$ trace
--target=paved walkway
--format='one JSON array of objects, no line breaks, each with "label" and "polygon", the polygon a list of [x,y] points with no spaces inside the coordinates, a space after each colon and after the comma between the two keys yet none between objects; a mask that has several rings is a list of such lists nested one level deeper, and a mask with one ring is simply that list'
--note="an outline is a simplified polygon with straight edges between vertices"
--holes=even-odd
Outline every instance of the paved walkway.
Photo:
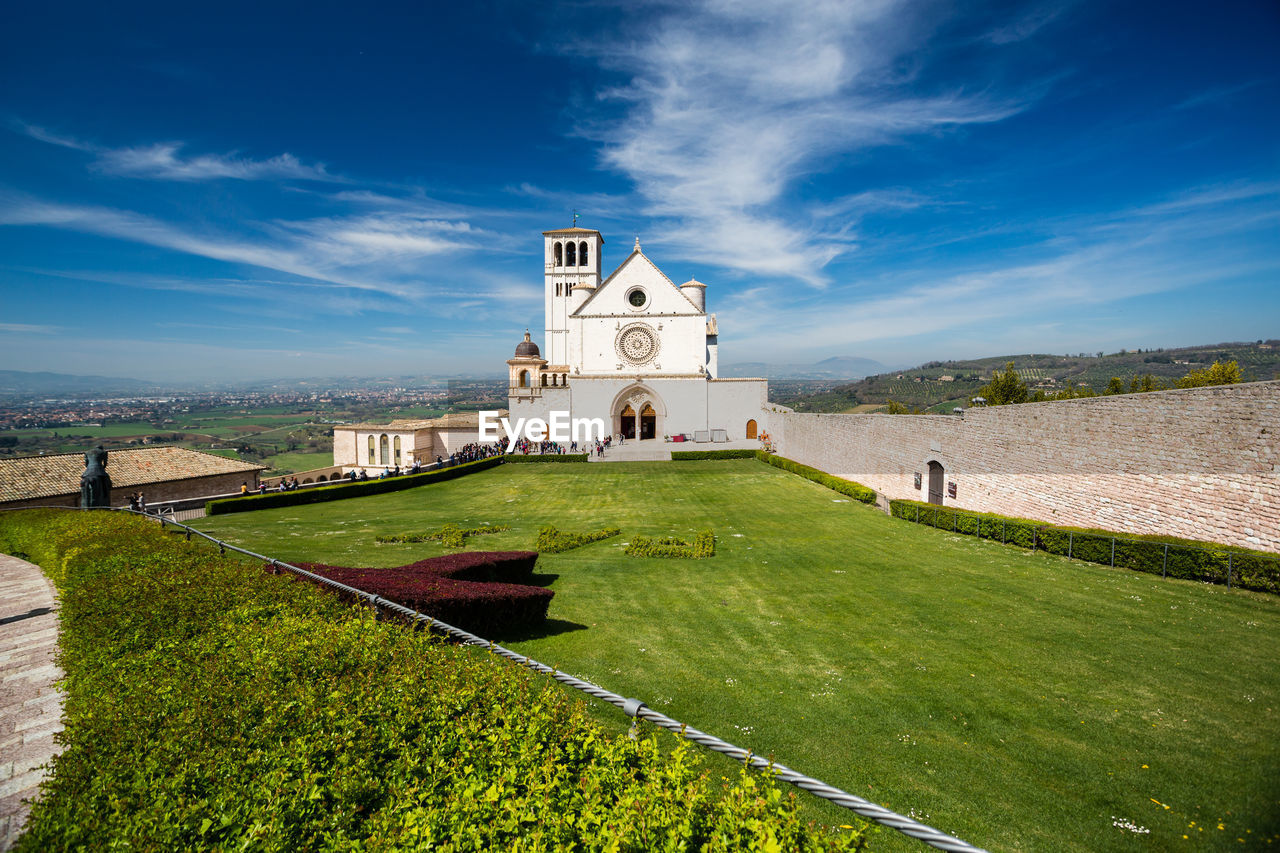
[{"label": "paved walkway", "polygon": [[52,736],[63,729],[61,718],[62,693],[54,686],[63,674],[55,662],[57,647],[56,601],[53,588],[37,565],[0,553],[0,851],[8,850],[15,842],[30,811],[24,800],[35,797],[47,765],[60,748]]},{"label": "paved walkway", "polygon": [[615,444],[606,451],[603,458],[591,455],[588,461],[595,462],[647,461],[670,461],[672,451],[744,449],[757,450],[762,447],[758,440],[742,440],[716,443],[670,442],[660,439],[637,440],[633,439],[620,444]]}]

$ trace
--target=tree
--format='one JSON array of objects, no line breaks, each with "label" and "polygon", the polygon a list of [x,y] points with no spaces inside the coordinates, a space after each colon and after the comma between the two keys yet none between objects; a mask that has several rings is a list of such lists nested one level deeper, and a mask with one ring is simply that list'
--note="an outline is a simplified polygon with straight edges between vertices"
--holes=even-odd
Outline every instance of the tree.
[{"label": "tree", "polygon": [[1104,395],[1116,395],[1125,393],[1125,389],[1123,381],[1118,377],[1111,377],[1106,389],[1103,391]]},{"label": "tree", "polygon": [[1209,368],[1202,370],[1193,370],[1177,381],[1177,388],[1188,388],[1238,383],[1243,381],[1242,373],[1237,362],[1233,360],[1223,363],[1216,360]]},{"label": "tree", "polygon": [[981,389],[980,395],[986,399],[988,405],[1002,405],[1027,402],[1028,396],[1028,386],[1020,378],[1014,368],[1014,361],[1007,362],[1005,373],[995,372],[991,381]]}]

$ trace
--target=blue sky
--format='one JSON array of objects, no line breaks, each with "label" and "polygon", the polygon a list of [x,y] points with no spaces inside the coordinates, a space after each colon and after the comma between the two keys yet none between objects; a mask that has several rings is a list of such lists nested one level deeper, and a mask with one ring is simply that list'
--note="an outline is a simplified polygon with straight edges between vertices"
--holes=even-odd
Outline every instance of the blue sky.
[{"label": "blue sky", "polygon": [[769,2],[396,4],[304,3],[10,4],[0,41],[0,365],[6,368],[199,381],[335,375],[439,374],[499,371],[527,325],[541,338],[541,231],[570,224],[573,209],[605,235],[605,269],[619,264],[638,235],[648,255],[674,280],[707,281],[709,309],[720,315],[722,361],[810,362],[843,354],[897,364],[1022,352],[1086,352],[1280,337],[1280,6],[1273,2],[1119,3]]}]

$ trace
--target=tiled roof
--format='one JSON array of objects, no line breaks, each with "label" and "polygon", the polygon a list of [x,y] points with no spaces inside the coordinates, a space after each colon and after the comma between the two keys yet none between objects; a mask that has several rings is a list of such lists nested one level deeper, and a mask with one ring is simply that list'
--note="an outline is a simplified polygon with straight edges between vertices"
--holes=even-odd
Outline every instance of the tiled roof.
[{"label": "tiled roof", "polygon": [[[175,446],[158,446],[145,448],[109,450],[106,468],[113,488],[141,486],[154,483],[233,473],[261,471],[266,467]],[[81,476],[86,467],[83,453],[71,453],[30,457],[0,458],[0,502],[4,502],[79,493]]]}]

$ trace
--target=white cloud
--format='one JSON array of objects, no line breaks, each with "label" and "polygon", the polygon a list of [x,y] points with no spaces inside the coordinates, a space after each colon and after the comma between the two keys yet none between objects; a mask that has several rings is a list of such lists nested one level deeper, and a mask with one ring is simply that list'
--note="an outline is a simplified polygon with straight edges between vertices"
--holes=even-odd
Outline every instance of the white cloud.
[{"label": "white cloud", "polygon": [[657,11],[638,42],[610,43],[593,57],[630,78],[628,84],[601,92],[601,98],[622,103],[627,114],[615,122],[588,124],[583,133],[601,142],[603,163],[630,176],[644,201],[644,213],[670,223],[661,237],[682,253],[750,273],[795,277],[819,287],[827,281],[821,268],[856,245],[849,228],[816,219],[833,211],[794,199],[800,179],[832,166],[832,160],[869,147],[900,142],[912,135],[968,124],[998,121],[1021,108],[1015,102],[952,91],[921,96],[903,92],[893,63],[906,52],[922,48],[925,27],[909,4],[894,1],[777,3],[703,0],[673,13]]},{"label": "white cloud", "polygon": [[237,152],[183,156],[184,142],[164,142],[132,147],[109,148],[21,121],[12,121],[13,126],[35,139],[49,144],[92,153],[96,156],[91,168],[104,174],[156,180],[195,181],[222,179],[253,180],[298,180],[342,182],[342,178],[329,174],[324,164],[307,165],[291,154],[285,153],[263,160],[240,156]]},{"label": "white cloud", "polygon": [[53,334],[63,331],[60,327],[51,325],[35,324],[0,323],[0,331],[15,334]]}]

